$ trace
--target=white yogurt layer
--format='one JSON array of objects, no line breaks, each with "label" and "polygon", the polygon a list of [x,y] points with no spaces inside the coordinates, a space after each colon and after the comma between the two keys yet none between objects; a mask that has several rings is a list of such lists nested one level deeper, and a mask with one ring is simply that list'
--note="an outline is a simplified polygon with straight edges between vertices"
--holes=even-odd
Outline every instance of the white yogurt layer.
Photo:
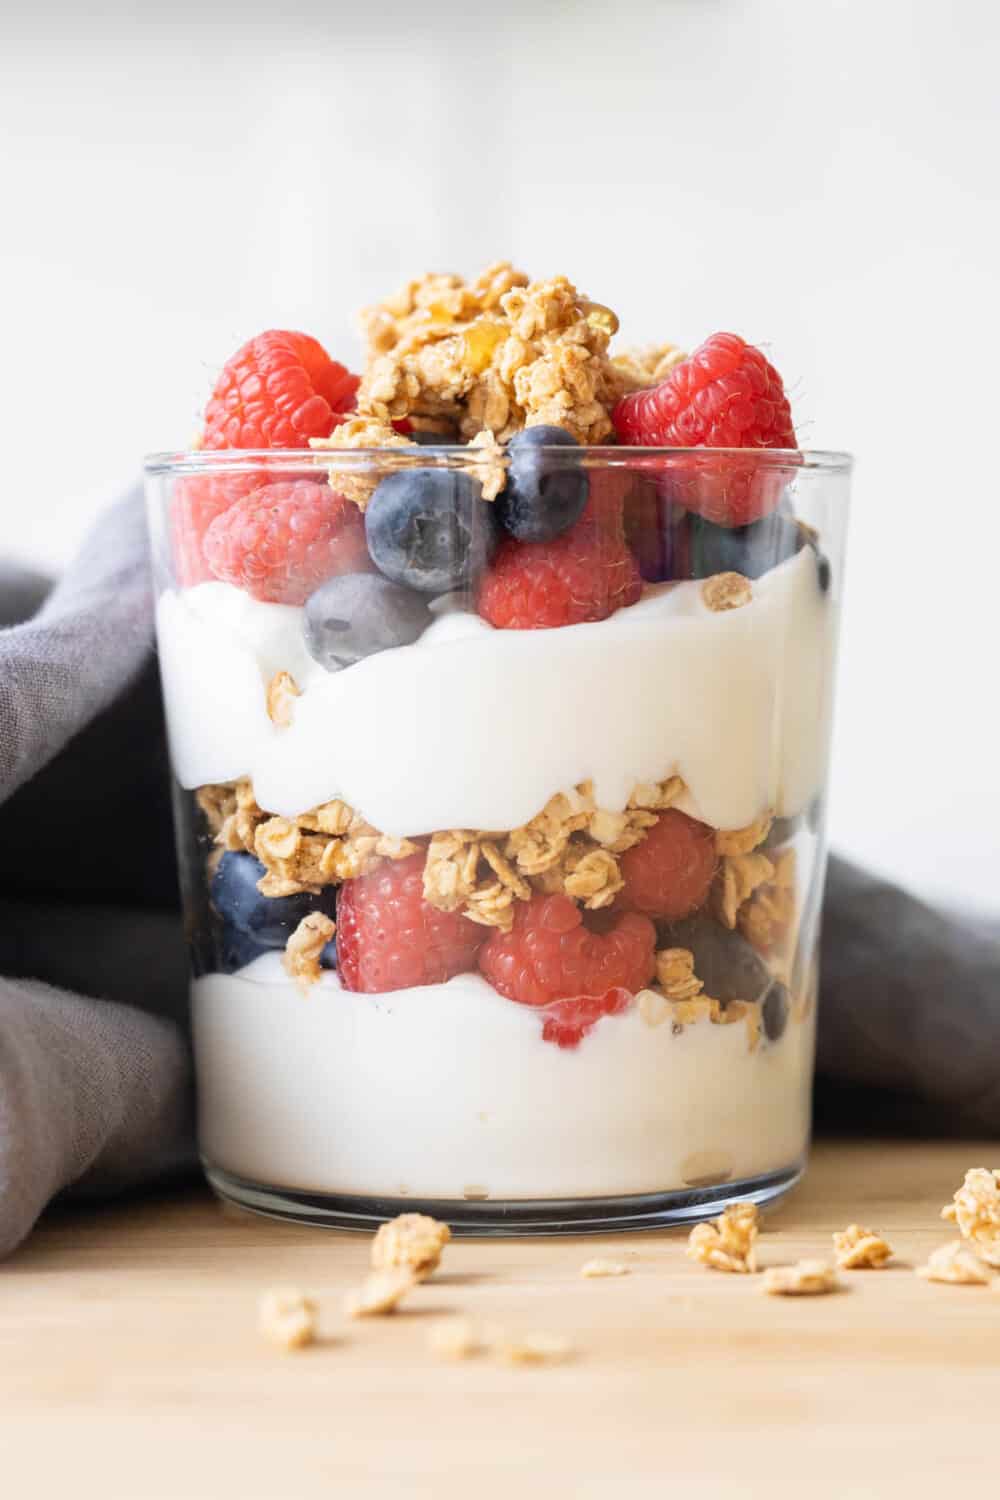
[{"label": "white yogurt layer", "polygon": [[303,996],[283,973],[278,956],[266,954],[235,976],[212,975],[195,981],[193,1003],[202,1151],[210,1162],[239,1176],[274,1186],[346,1194],[455,1198],[488,1195],[491,1199],[612,1196],[676,1190],[699,1180],[737,1180],[788,1167],[799,1159],[808,1141],[814,1023],[790,1023],[781,1041],[750,1051],[745,1026],[696,1022],[675,1035],[669,1022],[650,1029],[635,1007],[604,1019],[571,1051],[541,1041],[538,1013],[500,997],[480,975],[464,975],[440,985],[376,996],[347,993],[331,973]]},{"label": "white yogurt layer", "polygon": [[[158,638],[173,762],[177,778],[187,788],[250,776],[259,805],[288,818],[340,796],[383,832],[398,837],[457,827],[509,829],[525,824],[555,794],[592,778],[598,806],[622,810],[635,784],[680,774],[690,790],[685,809],[720,829],[745,826],[770,807],[785,816],[802,811],[822,786],[827,750],[835,609],[819,588],[813,551],[807,548],[753,584],[753,602],[729,613],[710,613],[695,582],[649,587],[640,602],[599,623],[536,631],[497,631],[473,613],[445,613],[414,645],[384,652],[331,674],[309,658],[301,632],[301,609],[259,602],[221,581],[163,595],[158,608]],[[265,712],[265,684],[280,670],[289,671],[301,690],[289,727],[275,727]]]}]

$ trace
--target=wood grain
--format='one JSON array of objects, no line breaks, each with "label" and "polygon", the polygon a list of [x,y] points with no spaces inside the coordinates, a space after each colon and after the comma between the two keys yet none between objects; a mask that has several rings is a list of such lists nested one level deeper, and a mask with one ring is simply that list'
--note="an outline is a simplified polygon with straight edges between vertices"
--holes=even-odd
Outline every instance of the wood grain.
[{"label": "wood grain", "polygon": [[[996,1431],[1000,1402],[1000,1278],[989,1288],[934,1286],[911,1270],[954,1232],[937,1215],[969,1165],[997,1165],[1000,1148],[981,1143],[822,1143],[803,1186],[768,1218],[759,1246],[763,1265],[830,1252],[830,1233],[855,1219],[884,1231],[898,1252],[890,1269],[849,1274],[842,1294],[810,1299],[764,1298],[757,1279],[708,1272],[685,1260],[682,1232],[551,1240],[452,1242],[441,1271],[394,1317],[345,1324],[340,1301],[367,1263],[369,1240],[225,1213],[202,1191],[50,1217],[18,1254],[0,1266],[0,1494],[163,1500],[310,1500],[313,1495],[679,1497],[907,1497],[953,1491],[1000,1494]],[[448,1312],[496,1322],[512,1333],[546,1330],[571,1336],[577,1356],[563,1367],[509,1368],[486,1358],[446,1365],[425,1349],[429,1324]],[[285,1355],[260,1342],[255,1329],[257,1295],[273,1282],[294,1282],[321,1299],[323,1341],[302,1354]],[[632,1275],[583,1281],[579,1267],[595,1254],[629,1262]]]}]

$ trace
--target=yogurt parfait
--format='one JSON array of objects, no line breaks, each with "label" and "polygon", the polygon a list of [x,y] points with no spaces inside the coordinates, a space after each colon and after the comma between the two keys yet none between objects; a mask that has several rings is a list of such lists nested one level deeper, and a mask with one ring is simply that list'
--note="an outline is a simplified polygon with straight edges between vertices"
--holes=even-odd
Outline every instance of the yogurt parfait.
[{"label": "yogurt parfait", "polygon": [[500,262],[471,282],[450,274],[421,277],[361,316],[368,350],[359,376],[302,333],[269,330],[244,345],[221,370],[195,449],[150,458],[146,478],[158,585],[157,633],[176,793],[178,838],[193,970],[192,1010],[203,1162],[215,1190],[251,1209],[364,1228],[417,1205],[465,1231],[518,1233],[664,1224],[716,1212],[727,1200],[774,1198],[800,1174],[808,1142],[824,853],[823,809],[849,460],[799,449],[781,379],[764,354],[734,334],[715,334],[689,355],[669,344],[616,354],[617,317],[561,276],[538,282]]}]

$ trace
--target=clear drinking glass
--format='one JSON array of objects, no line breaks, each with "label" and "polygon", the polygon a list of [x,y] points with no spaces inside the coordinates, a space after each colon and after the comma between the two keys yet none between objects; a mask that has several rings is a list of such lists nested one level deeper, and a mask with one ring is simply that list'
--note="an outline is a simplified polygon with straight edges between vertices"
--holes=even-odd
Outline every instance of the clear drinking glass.
[{"label": "clear drinking glass", "polygon": [[[214,1190],[246,1207],[289,1218],[362,1228],[417,1206],[470,1233],[567,1232],[691,1221],[738,1199],[773,1200],[800,1176],[808,1147],[824,861],[824,802],[850,460],[834,453],[569,447],[538,450],[545,474],[587,496],[582,519],[558,543],[498,543],[495,453],[426,447],[343,452],[191,452],[151,457],[146,472],[158,596],[157,631],[175,785],[178,845],[193,973],[192,1004],[202,1159]],[[715,523],[749,511],[765,518],[739,528]],[[518,629],[519,610],[550,624]]]}]

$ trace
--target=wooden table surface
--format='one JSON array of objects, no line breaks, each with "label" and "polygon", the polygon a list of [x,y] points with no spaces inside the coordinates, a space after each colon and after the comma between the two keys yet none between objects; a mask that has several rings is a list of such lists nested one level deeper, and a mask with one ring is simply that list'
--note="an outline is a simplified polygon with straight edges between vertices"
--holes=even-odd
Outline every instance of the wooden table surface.
[{"label": "wooden table surface", "polygon": [[[853,1219],[883,1230],[898,1252],[891,1269],[850,1274],[845,1292],[820,1298],[782,1299],[760,1295],[760,1279],[708,1272],[685,1259],[683,1232],[587,1238],[452,1242],[440,1272],[393,1317],[345,1323],[340,1302],[368,1261],[367,1237],[294,1227],[222,1211],[202,1190],[52,1216],[0,1270],[0,1495],[137,1500],[310,1500],[314,1496],[685,1496],[883,1497],[951,1492],[959,1497],[1000,1495],[1000,1276],[991,1287],[931,1285],[912,1274],[929,1250],[954,1234],[937,1216],[969,1165],[996,1165],[1000,1147],[982,1143],[821,1143],[804,1184],[767,1218],[759,1245],[763,1265],[830,1251],[830,1233]],[[506,1367],[487,1357],[442,1364],[427,1351],[427,1330],[440,1315],[460,1313],[499,1324],[510,1333],[548,1331],[570,1336],[577,1355],[558,1368]],[[256,1303],[263,1287],[294,1282],[318,1297],[324,1314],[322,1341],[299,1355],[274,1351],[256,1335]],[[626,1260],[632,1273],[619,1279],[581,1280],[580,1265],[594,1254]]]}]

